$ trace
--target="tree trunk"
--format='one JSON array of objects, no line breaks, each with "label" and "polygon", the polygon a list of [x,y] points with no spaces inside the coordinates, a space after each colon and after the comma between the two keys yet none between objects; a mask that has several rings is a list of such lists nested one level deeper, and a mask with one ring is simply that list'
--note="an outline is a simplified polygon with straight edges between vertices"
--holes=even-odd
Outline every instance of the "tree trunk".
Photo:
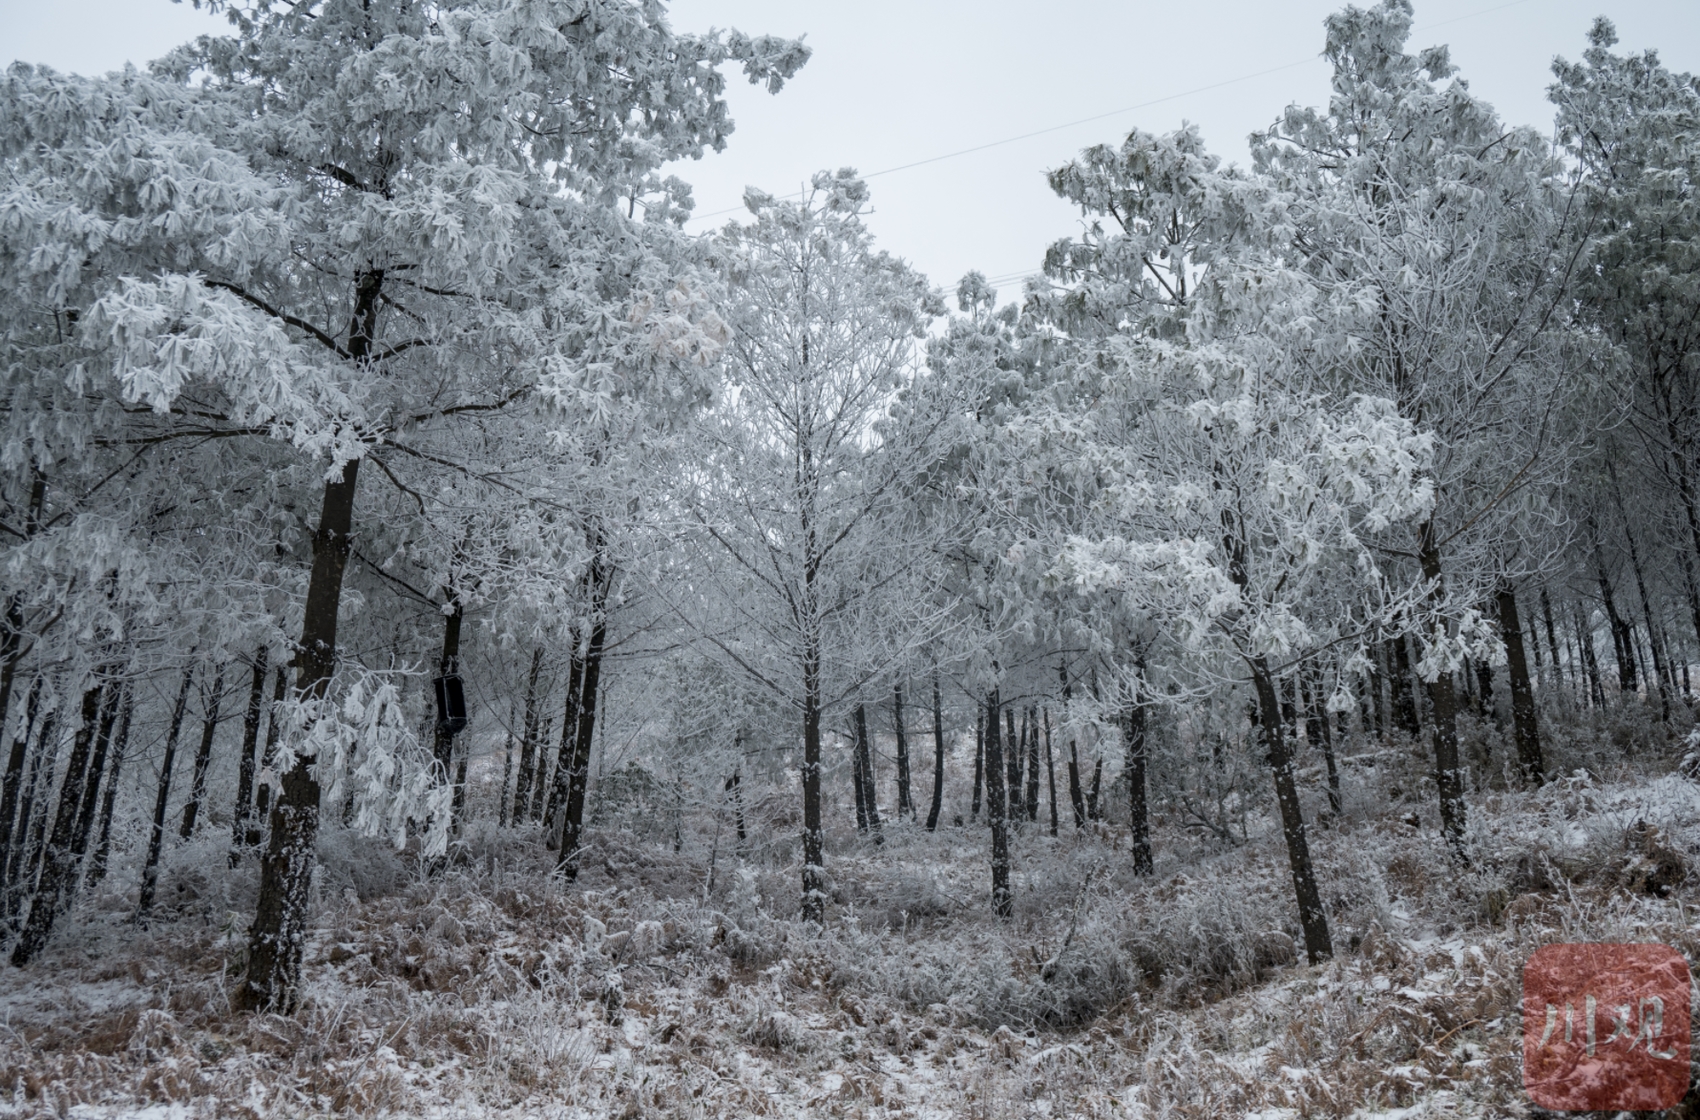
[{"label": "tree trunk", "polygon": [[735,830],[740,852],[747,841],[747,830],[743,803],[741,795],[741,773],[736,771],[725,782],[724,792],[732,802],[734,811]]},{"label": "tree trunk", "polygon": [[1103,768],[1103,760],[1100,756],[1095,761],[1094,775],[1090,789],[1087,795],[1087,814],[1089,819],[1095,821],[1101,819],[1099,808],[1099,801]]},{"label": "tree trunk", "polygon": [[894,706],[893,711],[896,748],[898,798],[898,815],[900,819],[906,816],[913,820],[915,811],[911,796],[910,760],[903,719],[903,703],[901,685],[894,685]]},{"label": "tree trunk", "polygon": [[1342,810],[1342,800],[1339,776],[1333,742],[1333,738],[1322,696],[1321,680],[1316,680],[1313,688],[1311,679],[1301,677],[1302,698],[1306,709],[1306,737],[1314,744],[1320,746],[1324,754],[1328,785],[1329,808],[1332,815],[1338,816]]},{"label": "tree trunk", "polygon": [[1006,821],[1018,821],[1023,817],[1022,804],[1022,775],[1021,762],[1025,736],[1023,732],[1019,738],[1015,722],[1015,712],[1013,707],[1004,707],[1006,735],[1001,744],[1006,768]]},{"label": "tree trunk", "polygon": [[926,827],[929,832],[935,831],[942,807],[942,797],[945,768],[945,741],[942,724],[942,702],[937,673],[935,672],[932,683],[933,691],[933,734],[935,751],[932,793]]},{"label": "tree trunk", "polygon": [[[274,768],[284,715],[283,705],[287,697],[289,684],[286,667],[280,663],[274,670],[274,689],[267,716],[267,734],[260,765],[262,772],[269,772]],[[255,817],[259,820],[268,820],[272,785],[261,781],[257,785],[255,793]],[[248,828],[246,839],[248,846],[258,846],[264,837],[258,825]]]},{"label": "tree trunk", "polygon": [[498,801],[498,826],[505,829],[509,824],[509,808],[514,776],[514,754],[513,750],[515,739],[513,728],[517,711],[510,704],[510,713],[505,740],[503,780]]},{"label": "tree trunk", "polygon": [[[8,598],[6,610],[0,617],[0,734],[5,730],[17,669],[26,651],[23,646],[23,593],[17,590]],[[30,496],[25,517],[24,539],[28,540],[36,534],[45,493],[45,474],[34,468]]]},{"label": "tree trunk", "polygon": [[253,656],[250,695],[244,718],[238,773],[238,786],[232,825],[232,849],[229,855],[229,865],[233,868],[240,866],[242,850],[246,845],[248,829],[253,807],[254,781],[258,761],[259,731],[264,705],[269,652],[265,645],[260,645]]},{"label": "tree trunk", "polygon": [[1540,785],[1544,781],[1544,765],[1538,727],[1535,700],[1528,672],[1519,614],[1513,590],[1508,586],[1502,586],[1497,593],[1498,614],[1507,650],[1507,667],[1510,680],[1514,738],[1520,770],[1526,784]]},{"label": "tree trunk", "polygon": [[1056,782],[1054,770],[1054,757],[1051,738],[1051,729],[1047,708],[1043,710],[1044,730],[1044,746],[1048,791],[1050,834],[1055,839],[1058,835],[1059,825]]},{"label": "tree trunk", "polygon": [[1553,666],[1554,678],[1557,683],[1556,694],[1561,697],[1565,694],[1567,684],[1557,639],[1550,599],[1547,589],[1543,586],[1540,593],[1542,612]]},{"label": "tree trunk", "polygon": [[[441,711],[433,727],[433,767],[440,781],[451,786],[451,817],[448,828],[451,835],[457,830],[459,805],[455,803],[462,797],[462,791],[456,780],[454,765],[454,743],[458,728],[448,721],[446,711]],[[462,604],[451,588],[449,592],[452,599],[451,609],[444,617],[444,634],[438,669],[439,677],[458,674],[458,654],[464,611]]]},{"label": "tree trunk", "polygon": [[1420,734],[1422,730],[1412,686],[1413,673],[1404,634],[1390,640],[1390,661],[1391,703],[1394,726],[1414,738]]},{"label": "tree trunk", "polygon": [[[281,778],[279,795],[270,809],[269,837],[262,861],[259,897],[248,941],[248,970],[233,996],[237,1007],[290,1013],[297,1004],[301,961],[308,933],[307,923],[312,871],[315,862],[321,791],[312,771],[313,759],[303,753]],[[298,646],[295,694],[305,704],[326,700],[337,659],[336,642],[340,596],[348,556],[359,461],[347,461],[338,478],[325,484],[319,525],[313,539],[313,561],[304,608],[302,636]],[[376,289],[372,289],[370,313],[375,307]],[[367,343],[369,333],[353,341]]]},{"label": "tree trunk", "polygon": [[803,802],[803,824],[802,915],[804,920],[824,924],[827,897],[824,861],[824,838],[821,813],[821,672],[819,637],[812,628],[806,628],[802,667],[803,695],[803,740],[804,754],[801,775]]},{"label": "tree trunk", "polygon": [[1595,540],[1594,551],[1597,579],[1602,595],[1602,602],[1612,634],[1618,667],[1620,692],[1639,694],[1632,635],[1628,631],[1628,627],[1617,611],[1612,589],[1598,541],[1598,530],[1591,515],[1588,520],[1590,531]]},{"label": "tree trunk", "polygon": [[976,712],[975,757],[971,809],[971,819],[976,819],[981,810],[984,781],[985,740],[984,712]]},{"label": "tree trunk", "polygon": [[1147,755],[1147,708],[1143,694],[1144,681],[1142,672],[1136,679],[1135,692],[1129,699],[1122,713],[1122,725],[1129,789],[1130,824],[1133,873],[1138,876],[1153,875],[1154,865],[1149,829],[1146,781]]},{"label": "tree trunk", "polygon": [[860,764],[868,824],[877,844],[883,843],[882,824],[877,805],[877,785],[875,781],[870,739],[867,731],[865,709],[861,703],[854,710],[855,736],[855,747]]},{"label": "tree trunk", "polygon": [[1330,932],[1314,874],[1293,769],[1291,751],[1284,733],[1276,685],[1264,658],[1258,657],[1251,662],[1252,674],[1260,711],[1259,729],[1273,774],[1285,841],[1296,895],[1308,962],[1313,965],[1332,957]]},{"label": "tree trunk", "polygon": [[[1626,541],[1647,628],[1648,645],[1654,668],[1654,678],[1659,689],[1662,721],[1669,723],[1670,715],[1670,702],[1665,661],[1658,640],[1658,635],[1643,573],[1639,560],[1639,553],[1633,531],[1625,517],[1624,528]],[[1617,488],[1615,465],[1608,456],[1607,462],[1615,492]],[[1622,496],[1618,494],[1619,509],[1623,508]]]},{"label": "tree trunk", "polygon": [[1598,660],[1595,652],[1593,634],[1589,619],[1585,618],[1583,608],[1578,604],[1576,608],[1576,627],[1577,638],[1594,706],[1604,709],[1605,701],[1602,676],[1598,666]]},{"label": "tree trunk", "polygon": [[111,755],[110,773],[107,778],[101,806],[99,836],[86,878],[89,887],[97,885],[105,878],[110,853],[111,825],[118,785],[128,746],[133,710],[133,698],[131,685],[127,681],[122,690],[121,714]]},{"label": "tree trunk", "polygon": [[[545,799],[548,791],[553,789],[554,781],[551,770],[547,744],[551,741],[553,734],[553,716],[545,713],[538,733],[532,796],[529,812],[530,819],[540,822],[545,820]],[[576,666],[569,665],[569,677],[576,670]]]},{"label": "tree trunk", "polygon": [[606,638],[606,623],[602,590],[608,585],[598,576],[595,616],[584,660],[584,672],[570,754],[560,763],[566,771],[567,786],[559,840],[560,861],[557,869],[570,881],[576,880],[579,856],[584,837],[584,813],[600,686],[600,672]]},{"label": "tree trunk", "polygon": [[[1468,864],[1464,843],[1467,824],[1464,797],[1464,775],[1459,756],[1456,702],[1451,673],[1440,672],[1429,686],[1438,797],[1443,832],[1452,858],[1460,865]],[[1437,605],[1443,603],[1445,594],[1438,546],[1433,523],[1430,519],[1421,528],[1419,543],[1419,560],[1422,572],[1431,587],[1430,600]]]},{"label": "tree trunk", "polygon": [[7,867],[4,917],[7,928],[14,928],[23,895],[33,889],[43,855],[47,809],[59,746],[59,711],[57,706],[43,716],[20,807],[16,849]]},{"label": "tree trunk", "polygon": [[99,727],[87,773],[86,786],[82,794],[72,846],[75,864],[64,907],[68,908],[76,893],[100,805],[100,796],[126,683],[118,680],[116,674],[119,670],[115,665],[113,674],[108,677],[101,705]]},{"label": "tree trunk", "polygon": [[[1013,912],[1013,898],[1010,886],[1010,860],[1008,842],[1008,819],[1006,795],[1007,770],[1005,765],[1002,737],[999,733],[999,705],[998,690],[992,689],[987,702],[987,733],[985,737],[987,813],[991,831],[992,908],[999,919],[1009,920]],[[1010,734],[1010,747],[1014,747],[1014,735]]]},{"label": "tree trunk", "polygon": [[178,742],[186,711],[193,675],[193,664],[186,669],[172,713],[165,742],[148,846],[135,917],[138,922],[145,923],[154,901],[157,887],[158,867],[162,850],[171,782]]},{"label": "tree trunk", "polygon": [[869,828],[869,819],[867,811],[867,783],[860,744],[858,740],[852,747],[852,780],[857,829],[859,833],[867,834]]},{"label": "tree trunk", "polygon": [[[54,923],[75,876],[76,860],[73,848],[80,806],[88,780],[92,750],[100,718],[101,701],[104,687],[111,687],[110,678],[84,690],[81,705],[81,721],[75,735],[66,775],[61,787],[52,829],[45,848],[41,877],[32,898],[26,922],[12,953],[11,962],[21,968],[31,962],[46,945]],[[97,680],[108,677],[104,672]]]},{"label": "tree trunk", "polygon": [[28,748],[39,715],[44,678],[38,674],[31,686],[26,704],[24,725],[12,741],[4,777],[3,791],[0,795],[0,884],[9,883],[13,872],[14,833],[27,829],[28,805],[20,812],[18,802]]},{"label": "tree trunk", "polygon": [[1039,719],[1037,707],[1029,707],[1023,723],[1026,729],[1025,804],[1025,816],[1028,821],[1037,823],[1039,799]]},{"label": "tree trunk", "polygon": [[201,740],[195,757],[190,798],[185,807],[179,836],[186,841],[193,835],[206,788],[206,778],[210,764],[216,729],[220,720],[224,673],[222,666],[217,673],[210,692],[203,694],[204,715]]},{"label": "tree trunk", "polygon": [[538,646],[534,652],[527,681],[523,722],[521,726],[519,765],[513,797],[511,820],[514,826],[531,819],[530,802],[536,773],[539,712],[538,683],[544,657],[543,647]]},{"label": "tree trunk", "polygon": [[1068,762],[1068,771],[1071,805],[1077,830],[1084,829],[1087,819],[1084,792],[1082,788],[1077,746],[1077,742],[1071,739],[1069,746],[1070,754]]}]

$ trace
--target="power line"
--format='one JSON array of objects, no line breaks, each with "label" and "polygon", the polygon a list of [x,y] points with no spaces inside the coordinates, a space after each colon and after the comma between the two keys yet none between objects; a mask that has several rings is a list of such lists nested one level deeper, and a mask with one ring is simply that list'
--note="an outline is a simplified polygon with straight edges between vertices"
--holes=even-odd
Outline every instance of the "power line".
[{"label": "power line", "polygon": [[[1086,124],[1292,69],[1314,62],[1320,55],[1307,58],[1153,99],[1137,104],[1052,126],[872,172],[861,176],[864,180],[879,177],[994,148]],[[1527,3],[1530,0],[1511,0],[1496,6],[1422,26],[1413,26],[1412,31],[1425,30],[1475,18]],[[741,205],[693,216],[688,221],[708,219],[742,211],[745,207]],[[796,196],[785,197],[803,197],[800,191]]]}]

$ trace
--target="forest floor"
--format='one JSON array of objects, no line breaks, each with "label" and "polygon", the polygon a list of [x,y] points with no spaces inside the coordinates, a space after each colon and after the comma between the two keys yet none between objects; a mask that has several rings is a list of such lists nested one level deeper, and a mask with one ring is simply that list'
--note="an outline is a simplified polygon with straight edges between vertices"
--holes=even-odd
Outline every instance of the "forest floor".
[{"label": "forest floor", "polygon": [[1316,968],[1297,960],[1290,874],[1276,830],[1208,843],[1165,816],[1156,831],[1158,874],[1141,880],[1127,870],[1128,841],[1113,828],[1024,823],[1015,837],[1017,912],[1007,924],[990,917],[984,827],[925,829],[889,821],[881,844],[840,833],[829,856],[835,899],[824,932],[793,920],[797,872],[779,842],[738,855],[704,820],[682,846],[610,826],[600,831],[577,883],[555,880],[534,836],[490,827],[467,839],[464,863],[435,878],[366,843],[329,835],[302,1007],[292,1016],[235,1014],[228,1005],[253,889],[253,860],[227,871],[221,849],[182,853],[162,892],[171,903],[146,930],[129,923],[122,873],[86,899],[35,966],[0,971],[0,1115],[78,1117],[736,1117],[1486,1117],[1538,1115],[1521,1090],[1520,967],[1534,947],[1556,941],[1658,941],[1700,955],[1700,785],[1682,775],[1683,740],[1637,727],[1577,726],[1548,748],[1560,777],[1534,792],[1481,789],[1471,795],[1471,869],[1448,864],[1412,746],[1364,754],[1346,768],[1345,813],[1327,822],[1306,802],[1337,956]]}]

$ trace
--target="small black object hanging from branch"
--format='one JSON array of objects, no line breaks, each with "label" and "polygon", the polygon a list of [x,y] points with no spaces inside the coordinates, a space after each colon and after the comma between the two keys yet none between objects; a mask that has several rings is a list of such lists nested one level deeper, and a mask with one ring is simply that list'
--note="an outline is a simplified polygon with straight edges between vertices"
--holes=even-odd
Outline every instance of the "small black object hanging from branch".
[{"label": "small black object hanging from branch", "polygon": [[466,728],[468,720],[466,703],[462,679],[453,671],[434,679],[434,684],[438,715],[437,726],[440,731],[450,736],[456,735]]}]

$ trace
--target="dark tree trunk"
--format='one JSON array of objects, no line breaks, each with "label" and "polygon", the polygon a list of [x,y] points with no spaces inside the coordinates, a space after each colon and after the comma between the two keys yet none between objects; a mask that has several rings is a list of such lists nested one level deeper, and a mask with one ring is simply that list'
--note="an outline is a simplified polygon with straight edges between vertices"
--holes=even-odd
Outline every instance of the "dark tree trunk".
[{"label": "dark tree trunk", "polygon": [[[6,727],[17,668],[26,651],[23,645],[23,592],[17,591],[8,598],[6,610],[0,617],[0,733]],[[45,490],[45,474],[35,468],[25,519],[24,538],[29,539],[38,531]]]},{"label": "dark tree trunk", "polygon": [[165,742],[147,852],[144,865],[137,908],[135,914],[137,922],[145,922],[154,902],[160,860],[167,817],[167,809],[178,741],[185,716],[193,675],[193,664],[185,672],[173,710]]},{"label": "dark tree trunk", "polygon": [[903,702],[901,685],[895,685],[893,714],[896,745],[898,800],[898,815],[900,819],[906,816],[913,820],[915,811],[911,796],[910,759],[903,719]]},{"label": "dark tree trunk", "polygon": [[518,713],[510,706],[509,725],[506,732],[505,742],[503,779],[498,802],[498,824],[502,829],[509,826],[509,807],[514,775],[514,747],[515,737],[513,731],[514,718]]},{"label": "dark tree trunk", "polygon": [[1565,694],[1567,686],[1550,600],[1547,589],[1543,586],[1540,593],[1541,605],[1556,686],[1556,694],[1561,697]]},{"label": "dark tree trunk", "polygon": [[133,698],[131,685],[127,681],[122,690],[121,713],[111,756],[110,772],[107,778],[101,805],[99,836],[86,879],[90,886],[98,885],[105,878],[110,854],[111,825],[118,785],[128,746],[133,710]]},{"label": "dark tree trunk", "polygon": [[[584,811],[600,688],[600,673],[606,636],[606,626],[600,589],[596,598],[596,615],[584,661],[584,674],[570,756],[561,761],[567,775],[567,787],[559,841],[560,861],[558,870],[570,881],[575,880],[584,833]],[[598,589],[606,587],[605,583],[598,581]]]},{"label": "dark tree trunk", "polygon": [[219,722],[225,671],[220,667],[210,691],[203,694],[204,713],[201,740],[195,757],[190,798],[185,806],[179,836],[185,840],[192,838],[205,794],[206,778],[210,764],[216,729]]},{"label": "dark tree trunk", "polygon": [[1103,760],[1100,756],[1095,761],[1094,775],[1090,789],[1087,795],[1087,815],[1090,820],[1096,821],[1101,819],[1099,804],[1103,766]]},{"label": "dark tree trunk", "polygon": [[1264,659],[1260,657],[1253,660],[1251,668],[1260,711],[1259,730],[1274,777],[1277,799],[1298,906],[1308,962],[1313,965],[1332,957],[1330,932],[1312,867],[1305,827],[1296,786],[1291,750],[1283,730],[1280,702],[1274,680]]},{"label": "dark tree trunk", "polygon": [[[307,922],[312,872],[315,862],[321,791],[312,771],[313,759],[303,753],[281,778],[279,795],[270,810],[269,837],[261,865],[261,882],[255,917],[249,933],[247,974],[234,996],[237,1007],[290,1013],[297,1004],[301,962],[308,934]],[[326,699],[337,660],[336,642],[341,588],[351,544],[350,537],[359,460],[349,460],[338,479],[325,483],[319,526],[313,537],[313,563],[306,594],[295,692],[304,703]],[[363,281],[356,319],[375,314],[377,287],[370,286],[370,303],[364,297],[368,285]],[[369,327],[350,343],[362,342],[362,354],[371,337]]]},{"label": "dark tree trunk", "polygon": [[1534,696],[1528,672],[1520,620],[1514,592],[1509,586],[1503,586],[1497,593],[1498,614],[1507,650],[1507,666],[1511,693],[1514,739],[1520,768],[1525,783],[1539,786],[1544,780],[1544,769]]},{"label": "dark tree trunk", "polygon": [[[457,830],[459,822],[459,802],[462,797],[462,791],[454,770],[454,743],[458,728],[446,718],[448,712],[440,712],[433,726],[433,767],[440,781],[451,786],[451,817],[448,828],[451,835]],[[439,676],[446,677],[458,673],[458,656],[464,611],[461,602],[451,589],[449,593],[453,599],[450,610],[444,617],[445,624],[443,642],[438,669]]]},{"label": "dark tree trunk", "polygon": [[262,645],[257,648],[252,660],[252,673],[249,701],[244,714],[241,748],[239,756],[238,785],[232,824],[232,849],[229,855],[229,865],[233,868],[240,866],[242,850],[248,842],[247,837],[253,806],[254,780],[258,763],[259,731],[264,705],[269,653],[266,646]]},{"label": "dark tree trunk", "polygon": [[858,704],[854,712],[855,734],[855,748],[860,765],[863,784],[863,794],[866,804],[867,821],[876,843],[883,843],[882,824],[877,805],[877,785],[875,781],[870,739],[867,730],[864,705]]},{"label": "dark tree trunk", "polygon": [[[42,871],[30,904],[28,917],[11,956],[12,963],[20,968],[31,962],[47,944],[53,925],[75,877],[76,859],[73,849],[79,811],[87,784],[92,752],[101,716],[102,683],[84,690],[81,705],[81,720],[75,735],[66,775],[61,787],[52,830],[45,847]],[[109,678],[105,686],[112,687]]]},{"label": "dark tree trunk", "polygon": [[[545,821],[545,798],[554,785],[554,779],[550,764],[548,745],[553,736],[553,716],[545,713],[537,739],[537,750],[531,803],[529,809],[531,819],[540,822]],[[569,665],[569,675],[578,667]],[[552,835],[547,843],[554,843]]]},{"label": "dark tree trunk", "polygon": [[539,706],[538,684],[544,657],[543,647],[539,646],[534,651],[527,682],[523,722],[521,726],[519,765],[514,792],[511,819],[515,826],[532,818],[530,806],[537,765]]},{"label": "dark tree trunk", "polygon": [[1136,680],[1136,691],[1124,708],[1121,719],[1129,789],[1130,828],[1133,872],[1139,876],[1153,875],[1154,863],[1150,838],[1146,783],[1148,707],[1143,696],[1144,681],[1142,672]]},{"label": "dark tree trunk", "polygon": [[1612,634],[1618,667],[1620,692],[1638,694],[1639,690],[1637,678],[1633,640],[1627,624],[1618,613],[1611,585],[1597,539],[1597,529],[1590,515],[1589,528],[1595,539],[1595,552],[1596,574],[1602,597],[1602,602]]},{"label": "dark tree trunk", "polygon": [[[261,880],[254,922],[250,928],[247,974],[233,997],[238,1008],[290,1013],[297,1005],[301,962],[308,934],[307,923],[312,871],[315,863],[321,791],[312,771],[314,759],[302,753],[281,780],[279,796],[270,813],[270,835],[261,866]],[[296,695],[306,702],[326,699],[337,660],[336,641],[341,590],[351,545],[352,519],[360,459],[352,459],[343,465],[339,478],[325,482],[319,524],[312,541],[313,562],[305,595],[302,635],[298,645]],[[357,275],[346,353],[356,367],[367,362],[375,339],[384,272],[372,268]]]},{"label": "dark tree trunk", "polygon": [[1028,821],[1037,823],[1039,796],[1039,720],[1037,707],[1029,707],[1024,720],[1027,753],[1025,771],[1025,815]]},{"label": "dark tree trunk", "polygon": [[805,920],[823,925],[827,898],[824,859],[824,837],[821,812],[821,669],[819,636],[811,629],[806,629],[802,663],[803,699],[803,763],[801,770],[803,805],[803,824],[802,915]]},{"label": "dark tree trunk", "polygon": [[[1626,542],[1647,629],[1648,645],[1654,668],[1654,678],[1660,693],[1661,718],[1665,723],[1670,721],[1670,702],[1665,660],[1659,645],[1659,637],[1639,557],[1639,553],[1634,534],[1626,518],[1624,524]],[[1615,492],[1617,488],[1616,470],[1612,460],[1608,457],[1607,462]],[[1622,498],[1619,494],[1619,507],[1623,508]]]},{"label": "dark tree trunk", "polygon": [[56,707],[43,716],[20,807],[15,851],[7,867],[4,917],[7,928],[14,929],[24,894],[32,890],[37,879],[45,845],[47,807],[59,749],[59,712]]},{"label": "dark tree trunk", "polygon": [[34,732],[40,709],[44,678],[38,675],[32,683],[26,704],[24,725],[12,740],[0,800],[0,884],[9,884],[13,873],[14,832],[21,834],[28,827],[28,805],[20,812],[18,803],[29,742]]},{"label": "dark tree trunk", "polygon": [[[272,698],[268,709],[266,741],[261,759],[261,770],[269,772],[274,768],[285,713],[283,706],[288,693],[289,681],[286,667],[281,664],[274,669],[274,686]],[[268,820],[272,787],[270,783],[259,783],[255,792],[255,815],[258,820]],[[262,829],[256,825],[247,831],[247,843],[251,846],[257,846],[263,841]]]},{"label": "dark tree trunk", "polygon": [[1496,718],[1496,711],[1493,699],[1492,682],[1492,667],[1484,660],[1478,659],[1474,666],[1478,690],[1477,694],[1479,713],[1483,718]]},{"label": "dark tree trunk", "polygon": [[1343,811],[1340,783],[1331,730],[1324,705],[1320,680],[1315,681],[1313,688],[1311,679],[1301,678],[1302,699],[1306,709],[1306,735],[1312,744],[1320,746],[1324,754],[1328,785],[1328,793],[1330,813],[1337,816]]},{"label": "dark tree trunk", "polygon": [[740,850],[747,841],[746,821],[741,793],[741,774],[736,770],[725,782],[724,792],[733,804],[736,835]]},{"label": "dark tree trunk", "polygon": [[1022,809],[1022,778],[1021,761],[1025,735],[1019,737],[1015,723],[1015,712],[1013,707],[1004,707],[1006,735],[1001,745],[1006,769],[1006,820],[1017,822],[1024,816]]},{"label": "dark tree trunk", "polygon": [[1054,769],[1054,757],[1051,736],[1051,728],[1048,715],[1048,707],[1043,711],[1044,731],[1044,748],[1048,790],[1050,834],[1053,838],[1057,837],[1059,828],[1056,779]]},{"label": "dark tree trunk", "polygon": [[[1004,746],[999,731],[999,694],[994,688],[987,701],[987,733],[985,737],[987,811],[991,832],[992,901],[995,914],[1001,919],[1008,920],[1013,914],[1013,898],[1010,885],[1010,861],[1008,841],[1007,771],[1004,759]],[[1014,747],[1013,732],[1009,737],[1009,746]]]},{"label": "dark tree trunk", "polygon": [[1069,748],[1068,773],[1071,805],[1077,830],[1084,829],[1087,820],[1087,816],[1084,792],[1082,788],[1077,746],[1077,741],[1070,739]]},{"label": "dark tree trunk", "polygon": [[1582,607],[1578,605],[1576,609],[1576,627],[1577,639],[1594,706],[1600,708],[1605,707],[1605,700],[1602,676],[1600,672],[1594,646],[1593,632]]},{"label": "dark tree trunk", "polygon": [[933,702],[934,773],[930,807],[926,827],[929,832],[935,831],[942,807],[942,796],[945,767],[945,739],[942,724],[942,701],[936,672],[932,680]]},{"label": "dark tree trunk", "polygon": [[568,686],[563,715],[563,724],[551,779],[548,785],[548,797],[543,816],[549,846],[558,850],[562,825],[561,810],[567,796],[570,783],[570,766],[583,696],[587,664],[579,646],[579,635],[575,629],[573,636],[573,646],[569,660]]},{"label": "dark tree trunk", "polygon": [[[1467,823],[1464,796],[1464,774],[1459,756],[1459,745],[1456,720],[1456,701],[1451,673],[1440,672],[1429,686],[1438,797],[1443,832],[1452,858],[1461,865],[1468,863],[1464,846]],[[1419,540],[1419,559],[1423,575],[1432,588],[1430,595],[1435,604],[1443,603],[1445,595],[1439,549],[1432,520],[1424,523]]]},{"label": "dark tree trunk", "polygon": [[869,829],[869,819],[867,811],[867,796],[866,791],[867,783],[860,744],[858,740],[852,747],[852,780],[857,828],[860,833],[867,833]]},{"label": "dark tree trunk", "polygon": [[1390,641],[1389,646],[1391,655],[1390,662],[1391,700],[1395,727],[1413,737],[1419,736],[1422,730],[1412,685],[1414,679],[1405,636],[1401,634]]},{"label": "dark tree trunk", "polygon": [[115,671],[108,677],[102,700],[98,730],[93,752],[87,771],[87,781],[79,807],[72,848],[76,864],[65,904],[67,909],[75,896],[85,857],[88,853],[100,804],[99,800],[126,682],[119,682]]},{"label": "dark tree trunk", "polygon": [[984,711],[976,713],[975,752],[975,759],[971,808],[971,819],[977,819],[982,805],[982,793],[984,785],[985,737]]}]

